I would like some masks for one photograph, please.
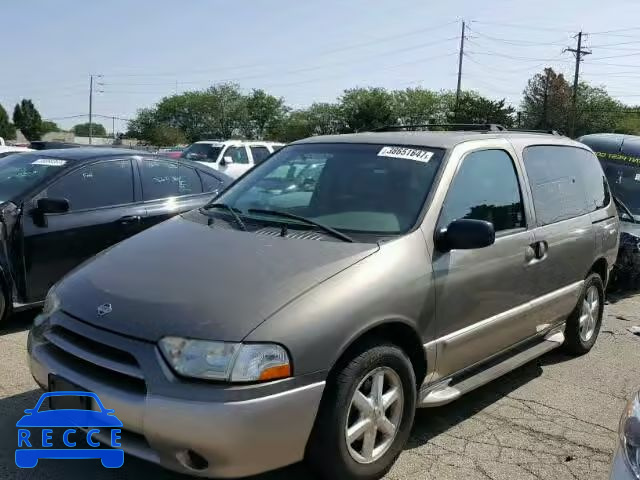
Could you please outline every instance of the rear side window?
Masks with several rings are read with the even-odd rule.
[[[202,193],[202,186],[197,172],[192,168],[176,163],[159,160],[148,160],[144,159],[141,164],[141,175],[143,195],[144,200],[151,200],[164,198]]]
[[[465,158],[452,183],[446,198],[438,225],[439,229],[445,227],[457,219],[471,219],[488,221],[493,224],[496,232],[522,228],[526,226],[520,187],[515,168],[511,157],[503,150],[486,150],[471,153]]]
[[[254,162],[256,165],[261,163],[266,157],[270,155],[269,151],[266,147],[262,146],[252,146],[250,147]]]
[[[610,194],[606,179],[596,156],[587,150],[572,147],[558,146],[534,146],[525,148],[523,156],[525,165],[531,186],[536,215],[539,224],[546,225],[586,214],[607,206],[610,201]]]
[[[232,157],[233,163],[240,164],[249,164],[249,161],[246,149],[243,145],[239,147],[229,147],[224,153],[223,157]]]
[[[68,200],[72,211],[104,207],[125,204],[133,202],[133,180],[131,160],[123,160],[107,161],[85,166],[63,177],[47,189],[46,194],[47,198],[64,198]]]

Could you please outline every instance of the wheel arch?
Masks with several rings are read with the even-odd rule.
[[[340,370],[340,367],[346,363],[362,345],[375,340],[379,340],[388,341],[398,346],[406,353],[410,360],[416,377],[416,384],[420,385],[426,376],[427,370],[427,360],[424,346],[417,331],[413,325],[406,320],[394,319],[388,319],[370,326],[366,329],[355,334],[339,351],[329,370],[329,376]]]
[[[599,257],[601,258],[596,259],[589,270],[586,276],[588,276],[593,273],[598,274],[601,278],[605,287],[607,286],[609,278],[609,265],[607,261],[604,257]]]

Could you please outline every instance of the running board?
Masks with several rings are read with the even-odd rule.
[[[533,345],[527,349],[496,363],[491,363],[489,367],[481,370],[457,383],[451,384],[456,379],[451,379],[435,386],[431,385],[421,390],[419,396],[418,408],[424,408],[435,407],[447,404],[456,400],[468,392],[484,385],[500,377],[542,355],[560,346],[564,341],[564,333],[560,331],[549,335],[542,341]]]

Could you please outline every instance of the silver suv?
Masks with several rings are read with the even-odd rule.
[[[203,208],[173,218],[111,248],[66,277],[49,291],[43,312],[34,322],[28,344],[31,372],[42,388],[93,391],[123,421],[122,444],[124,451],[176,471],[211,477],[241,477],[305,460],[324,479],[378,479],[388,471],[407,442],[416,408],[440,406],[557,347],[582,355],[594,346],[603,317],[604,289],[619,246],[619,222],[606,179],[594,153],[584,145],[556,135],[488,130],[475,132],[388,131],[305,139],[280,149]]]

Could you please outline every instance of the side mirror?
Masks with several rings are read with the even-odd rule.
[[[70,208],[69,201],[63,198],[40,198],[37,202],[37,208],[40,213],[64,213],[68,212]]]
[[[230,156],[226,156],[220,161],[220,165],[223,166],[234,163],[233,162],[233,158]]]
[[[481,220],[465,219],[458,219],[449,224],[446,228],[441,229],[436,233],[435,240],[436,246],[439,251],[445,253],[454,250],[466,250],[483,248],[492,245],[495,241],[495,232],[493,224],[489,222]]]

